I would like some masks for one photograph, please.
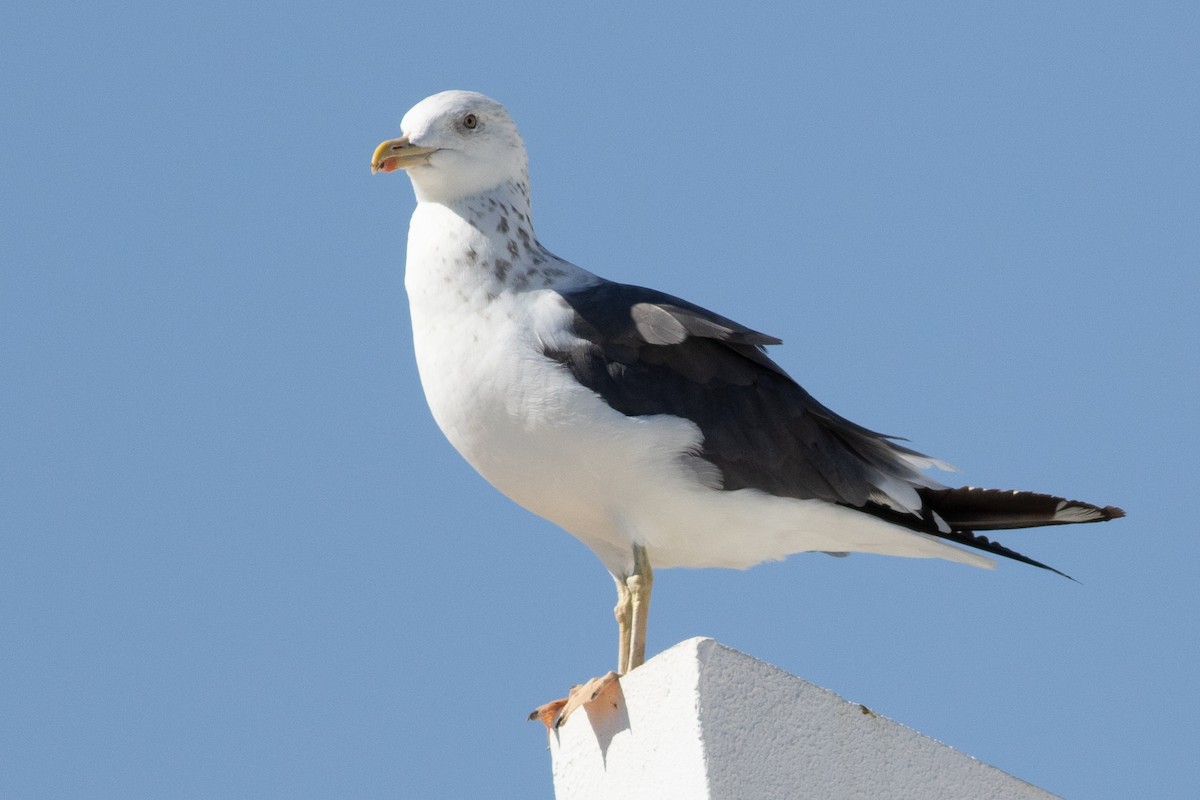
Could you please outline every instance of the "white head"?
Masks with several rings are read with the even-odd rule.
[[[447,202],[475,195],[509,182],[527,184],[527,157],[525,147],[514,122],[501,104],[479,93],[455,90],[440,93],[424,99],[406,113],[401,123],[402,137],[381,143],[372,157],[372,172],[389,172],[399,169],[407,169],[419,201]]]

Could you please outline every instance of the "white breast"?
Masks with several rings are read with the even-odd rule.
[[[543,343],[565,335],[571,312],[555,293],[546,289],[513,290],[483,265],[501,256],[487,236],[437,205],[420,205],[413,218],[406,271],[417,361],[425,394],[435,420],[453,446],[485,478],[519,504],[586,539],[590,532],[611,530],[605,507],[613,501],[602,476],[618,477],[611,465],[632,443],[617,431],[639,429],[632,420],[614,411],[543,353]],[[473,263],[466,263],[463,253],[473,251]],[[590,277],[580,269],[576,280]]]

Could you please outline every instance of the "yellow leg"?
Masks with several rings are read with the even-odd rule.
[[[614,692],[618,677],[641,665],[645,661],[646,635],[653,575],[648,555],[644,547],[637,545],[633,546],[634,566],[629,576],[614,577],[617,590],[617,603],[614,610],[619,632],[618,670],[572,688],[568,698],[545,704],[531,714],[529,719],[539,719],[551,730],[560,727],[575,709],[603,697],[605,692]]]
[[[645,660],[647,626],[653,580],[653,572],[644,546],[634,545],[634,568],[632,574],[626,578],[625,583],[631,606],[631,620],[627,658],[622,661],[623,668],[619,671],[623,674],[641,665]]]
[[[619,639],[617,673],[623,675],[629,660],[632,616],[631,595],[624,578],[614,576],[617,592],[617,603],[614,609],[614,613],[618,626],[618,633]]]

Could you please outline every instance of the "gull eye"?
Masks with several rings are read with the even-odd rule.
[[[472,113],[468,113],[462,120],[462,124],[464,128],[471,130],[476,129],[478,122],[476,115]]]

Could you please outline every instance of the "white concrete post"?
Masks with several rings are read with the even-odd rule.
[[[783,800],[859,798],[918,798],[925,800],[1045,800],[1055,796],[809,683],[709,639],[695,638],[678,644],[620,680],[620,689],[576,711],[560,729],[549,733],[557,800]]]

